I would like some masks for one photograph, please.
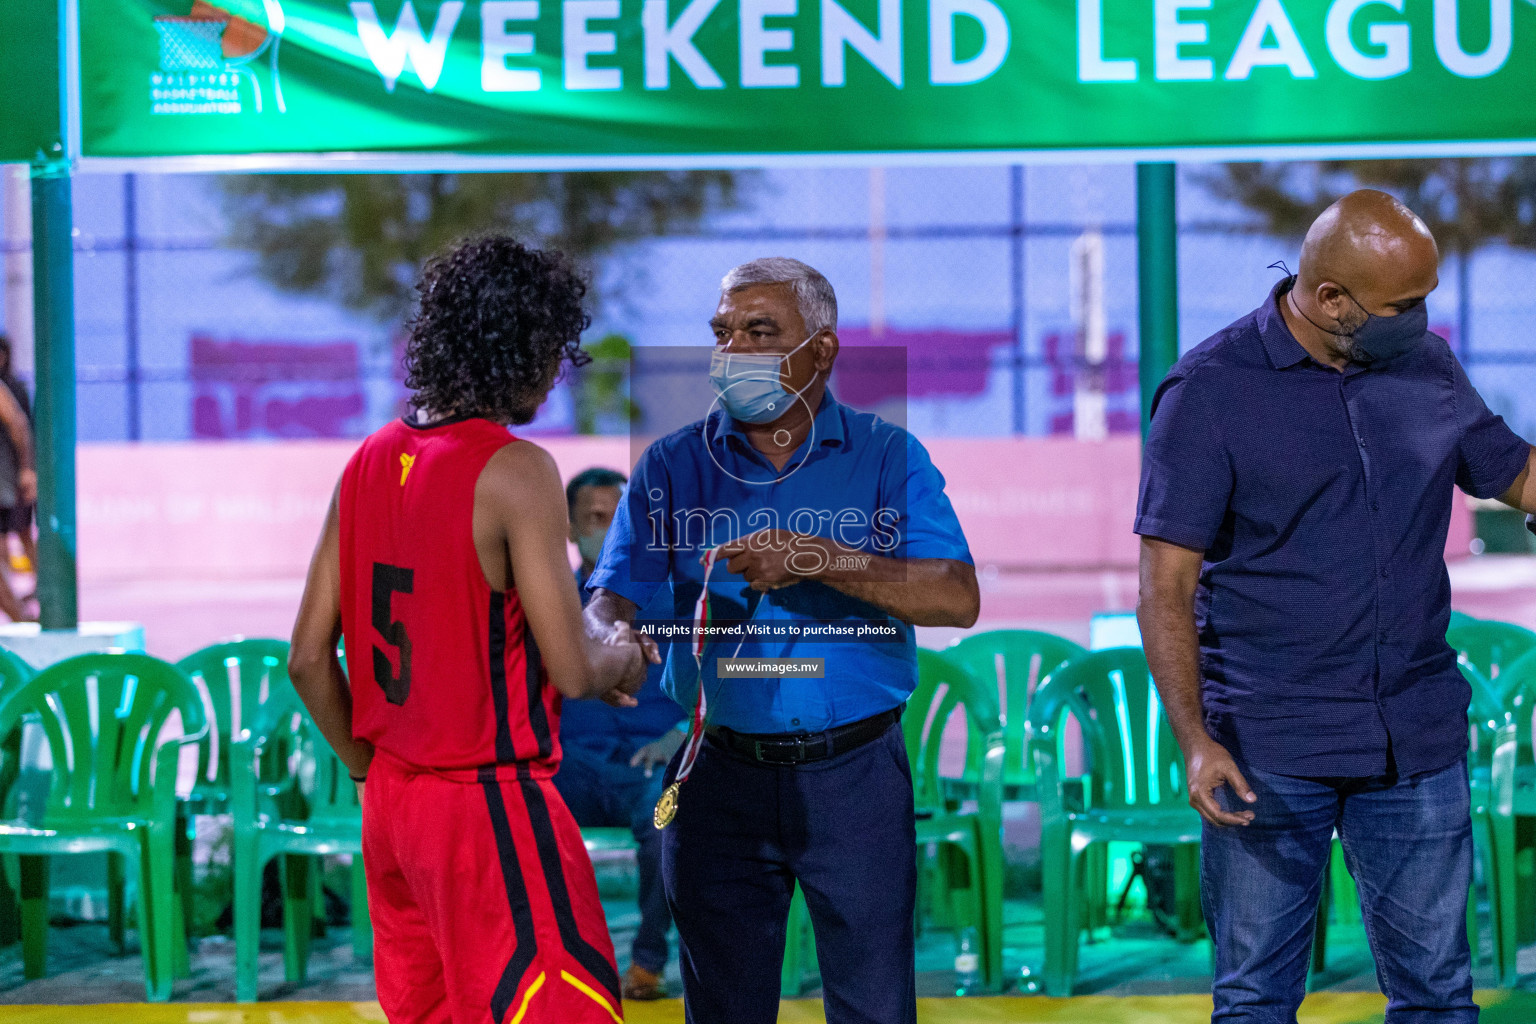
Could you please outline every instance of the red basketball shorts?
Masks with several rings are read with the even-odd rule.
[[[490,768],[461,781],[409,768],[381,753],[375,758],[366,783],[362,839],[375,947],[377,997],[392,1024],[623,1024],[616,962],[590,862],[576,824],[549,780],[530,777],[526,769],[501,782]]]

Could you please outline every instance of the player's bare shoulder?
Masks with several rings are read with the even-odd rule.
[[[551,503],[564,512],[563,493],[558,467],[549,452],[531,441],[514,439],[499,449],[488,461],[478,481],[476,491],[476,505],[500,513],[519,515],[546,514]]]

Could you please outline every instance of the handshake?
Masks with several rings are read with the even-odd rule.
[[[601,645],[610,648],[626,648],[625,656],[617,684],[602,694],[602,700],[614,707],[633,707],[638,705],[635,697],[645,682],[649,664],[660,664],[661,659],[658,646],[653,638],[633,628],[630,622],[620,619],[609,624],[607,632],[597,634]]]

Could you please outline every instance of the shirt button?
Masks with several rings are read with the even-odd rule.
[[[1359,447],[1364,448],[1366,447],[1366,440],[1362,437],[1358,437],[1357,440]]]
[[[1372,511],[1379,511],[1379,503],[1373,501],[1371,505]]]
[[[1389,570],[1384,567],[1380,571],[1380,576],[1384,579],[1388,578],[1389,574]]]
[[[797,718],[793,718],[791,724],[796,726],[800,725],[800,720]]]

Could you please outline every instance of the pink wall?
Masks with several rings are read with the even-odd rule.
[[[81,446],[78,457],[80,570],[84,582],[152,579],[243,580],[302,578],[335,483],[354,442],[307,441],[280,443],[218,442]],[[1055,438],[998,439],[943,439],[927,443],[968,536],[977,564],[1007,569],[1087,569],[1134,566],[1137,541],[1131,531],[1137,488],[1139,442],[1134,437],[1087,443]],[[632,461],[626,438],[543,439],[565,478],[593,464],[626,470]],[[1472,526],[1464,502],[1457,500],[1449,553],[1466,554]]]

